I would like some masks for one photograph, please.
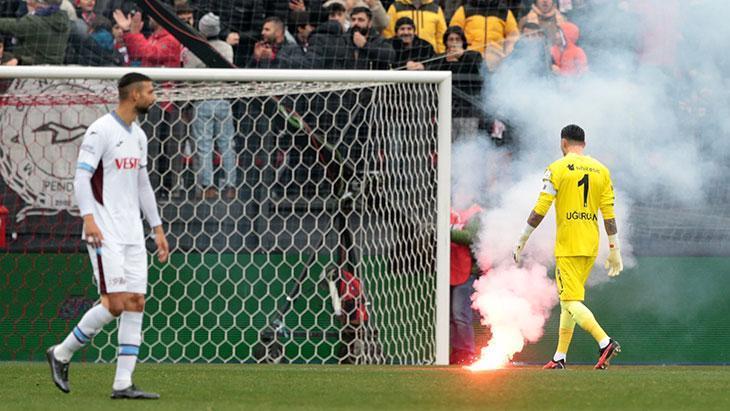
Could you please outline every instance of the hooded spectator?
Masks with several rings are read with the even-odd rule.
[[[557,44],[553,45],[551,49],[553,64],[552,68],[554,73],[565,76],[581,75],[588,70],[588,63],[586,55],[582,48],[576,45],[580,34],[579,28],[574,24],[569,22],[565,22],[560,25],[560,31],[556,34],[558,37]]]

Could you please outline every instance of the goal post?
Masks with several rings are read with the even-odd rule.
[[[151,263],[142,360],[161,362],[257,362],[447,364],[449,348],[449,237],[451,114],[451,74],[447,72],[252,70],[27,66],[0,68],[0,193],[5,209],[3,263],[5,315],[2,332],[13,347],[1,359],[41,359],[44,347],[65,335],[96,296],[80,235],[81,226],[71,186],[76,156],[86,126],[116,105],[116,79],[133,70],[155,79],[157,99],[155,109],[139,120],[148,135],[150,150],[148,166],[173,252],[169,264]],[[106,362],[114,360],[115,332],[108,326],[84,353],[84,359]],[[229,125],[232,130],[233,168],[220,136]],[[210,161],[211,191],[200,185],[203,159]],[[204,158],[203,133],[211,126],[212,154]],[[222,109],[223,117],[207,116],[204,111]],[[24,334],[30,330],[41,334],[29,340]],[[22,310],[10,307],[25,299]]]

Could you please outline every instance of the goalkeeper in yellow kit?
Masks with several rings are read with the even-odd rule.
[[[542,368],[551,369],[565,369],[566,357],[576,323],[593,336],[599,345],[599,359],[594,369],[606,369],[612,357],[620,351],[620,345],[609,337],[596,320],[592,313],[583,303],[585,292],[584,286],[598,253],[599,233],[597,212],[600,208],[608,236],[610,253],[605,265],[609,276],[617,276],[623,268],[617,236],[617,228],[614,210],[614,193],[609,171],[602,163],[582,153],[585,147],[585,133],[578,125],[568,125],[561,130],[561,147],[564,157],[549,165],[543,178],[543,187],[536,205],[529,217],[526,226],[515,247],[514,258],[516,263],[520,264],[522,251],[531,233],[540,223],[555,200],[557,231],[555,248],[556,264],[556,281],[561,307],[559,338],[555,356]]]

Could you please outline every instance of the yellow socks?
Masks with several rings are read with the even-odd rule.
[[[561,308],[560,323],[558,344],[556,352],[553,358],[554,361],[565,360],[572,338],[575,325],[576,324],[572,316],[566,309],[561,302]]]
[[[561,301],[561,305],[562,309],[567,311],[578,325],[587,332],[591,334],[596,341],[600,343],[607,341],[609,337],[598,323],[590,310],[580,301]],[[561,313],[561,325],[562,323],[562,311]]]

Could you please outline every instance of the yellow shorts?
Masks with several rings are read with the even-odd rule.
[[[572,256],[570,257],[556,257],[556,282],[560,300],[563,301],[583,301],[585,296],[585,290],[584,286],[594,264],[596,256]]]

